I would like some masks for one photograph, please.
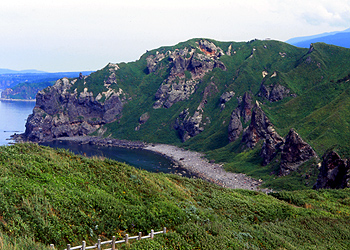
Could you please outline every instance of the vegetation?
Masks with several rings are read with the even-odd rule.
[[[32,144],[15,144],[17,145],[0,147],[0,249],[45,249],[51,242],[61,250],[66,244],[79,245],[83,239],[92,244],[98,238],[109,239],[114,235],[120,239],[127,233],[135,235],[140,231],[146,233],[152,229],[161,230],[164,225],[170,231],[165,235],[157,235],[154,240],[144,240],[132,243],[130,246],[122,245],[121,249],[290,249],[349,249],[350,245],[350,190],[325,190],[285,191],[268,195],[254,191],[225,189],[198,179],[189,179],[173,175],[149,173],[108,159],[90,158],[75,155],[65,150],[57,150]]]
[[[264,181],[264,185],[280,191],[268,195],[254,191],[226,189],[198,179],[189,179],[173,175],[149,173],[108,159],[77,156],[65,150],[55,150],[33,144],[20,144],[0,147],[0,249],[44,249],[52,243],[61,250],[68,243],[79,245],[83,239],[90,244],[98,238],[109,239],[114,235],[120,240],[125,234],[136,235],[139,231],[147,233],[152,229],[159,230],[166,226],[169,232],[154,239],[135,242],[128,246],[122,244],[121,249],[350,249],[350,190],[311,190],[318,174],[317,160],[311,160],[305,163],[293,174],[283,177],[277,177],[279,156],[267,166],[262,166],[260,155],[261,143],[253,150],[245,149],[240,143],[240,138],[231,144],[228,140],[227,129],[231,113],[238,105],[238,100],[247,90],[258,101],[280,135],[285,136],[292,127],[315,149],[319,156],[331,148],[337,150],[344,157],[349,157],[350,141],[349,128],[349,86],[350,50],[320,43],[314,45],[312,52],[280,42],[255,40],[245,43],[218,42],[210,40],[226,52],[231,47],[232,55],[224,55],[219,59],[226,65],[227,71],[216,68],[201,79],[194,94],[187,100],[176,103],[169,108],[153,109],[156,91],[169,74],[172,63],[166,56],[159,64],[157,72],[148,73],[146,57],[176,49],[191,48],[197,49],[196,38],[171,47],[164,47],[148,52],[135,62],[118,64],[119,68],[115,73],[116,83],[109,86],[117,90],[121,88],[126,94],[123,114],[116,122],[104,125],[105,135],[123,139],[172,144],[206,153],[207,157],[218,162],[224,162],[227,170],[246,173]],[[216,88],[206,99],[203,115],[206,122],[204,131],[183,143],[173,125],[183,109],[188,109],[191,116],[203,100],[203,91],[214,84]],[[104,88],[104,83],[109,77],[110,71],[108,66],[92,74],[85,81],[81,79],[76,82],[77,92],[87,88],[97,96]],[[290,95],[277,102],[271,102],[259,94],[262,85],[268,86],[279,84],[290,90]],[[234,91],[236,96],[226,103],[223,110],[220,106],[220,96],[227,91]],[[147,112],[150,117],[137,131],[139,117]],[[191,72],[185,71],[185,79],[191,78]],[[264,79],[262,71],[268,72]]]
[[[157,54],[178,49],[198,49],[197,38],[172,46],[159,48],[148,52],[135,62],[119,64],[120,69],[115,72],[117,84],[113,87],[117,89],[122,88],[127,95],[127,101],[123,108],[123,113],[117,121],[103,126],[107,130],[104,135],[124,139],[172,144],[192,150],[204,152],[211,159],[225,163],[226,169],[245,173],[264,180],[265,186],[281,189],[293,190],[311,188],[318,173],[317,162],[308,163],[297,173],[280,179],[277,175],[278,164],[274,162],[265,167],[261,166],[261,159],[259,155],[261,144],[250,153],[237,142],[229,143],[227,131],[231,113],[238,105],[238,99],[247,91],[251,93],[254,100],[258,100],[278,133],[284,137],[292,127],[308,143],[314,148],[320,158],[329,149],[335,149],[344,157],[349,157],[350,148],[349,119],[349,87],[350,49],[319,43],[313,44],[313,49],[298,48],[282,42],[253,40],[247,43],[221,42],[209,40],[226,52],[231,46],[231,55],[224,55],[219,58],[226,66],[226,71],[217,68],[207,73],[199,83],[195,92],[188,100],[178,102],[169,108],[154,109],[155,95],[159,87],[169,75],[172,63],[167,56],[159,62],[158,69],[152,73],[148,73],[146,57]],[[191,117],[202,101],[205,88],[213,84],[216,89],[207,96],[203,114],[203,123],[204,131],[183,143],[178,133],[173,127],[182,110],[188,109]],[[78,82],[78,91],[87,86],[96,96],[103,86],[103,81],[107,79],[109,71],[108,67],[90,75],[85,86]],[[271,86],[276,84],[282,85],[291,92],[282,100],[271,102],[259,93],[262,85]],[[228,91],[235,91],[235,97],[225,104],[225,109],[221,109],[219,101],[221,95]],[[148,111],[150,119],[136,131],[139,122],[139,117]],[[185,71],[185,79],[190,78],[190,71]],[[263,77],[262,73],[266,71],[267,75]],[[250,124],[244,124],[245,128]]]

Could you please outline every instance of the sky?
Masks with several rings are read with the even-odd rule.
[[[269,38],[282,41],[295,37],[313,35],[327,32],[344,30],[350,27],[350,0],[226,0],[93,0],[3,0],[0,5],[0,68],[6,68],[15,70],[34,69],[53,72],[96,70],[101,69],[110,62],[114,63],[136,61],[147,50],[169,45],[174,45],[192,38],[209,38],[221,41],[248,41],[256,38],[261,39]]]

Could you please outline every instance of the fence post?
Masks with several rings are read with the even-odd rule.
[[[142,234],[142,232],[139,232],[138,236],[138,240],[141,240]]]
[[[98,239],[97,248],[99,250],[101,250],[101,239]]]
[[[71,246],[70,244],[67,244],[67,250],[70,250]]]
[[[163,228],[163,233],[166,234],[166,227]]]
[[[154,230],[152,229],[150,234],[150,238],[153,239],[154,237]]]
[[[84,241],[82,241],[82,250],[85,250],[86,248],[86,242]]]
[[[125,243],[128,244],[128,234],[126,234],[125,237]]]
[[[56,249],[54,247],[54,244],[50,244],[50,248],[52,249]]]
[[[114,235],[112,238],[112,244],[111,242],[112,246],[112,250],[115,250],[115,244],[116,238]]]

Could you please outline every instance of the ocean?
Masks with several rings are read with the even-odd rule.
[[[25,133],[25,126],[26,120],[31,113],[35,105],[35,102],[27,101],[2,101],[1,99],[0,104],[0,145],[8,145],[14,141],[9,140],[11,135],[15,133]]]
[[[69,150],[76,154],[80,154],[88,157],[95,156],[104,157],[123,162],[138,168],[152,172],[175,173],[181,173],[182,175],[189,176],[183,169],[178,168],[174,168],[172,161],[167,158],[152,152],[144,150],[132,149],[113,147],[100,147],[92,145],[81,145],[77,143],[64,141],[55,141],[48,143],[43,143],[43,145],[55,148],[64,148]],[[32,112],[36,102],[24,101],[4,101],[0,100],[0,146],[9,145],[14,142],[9,137],[15,133],[25,133],[25,124],[28,117]]]

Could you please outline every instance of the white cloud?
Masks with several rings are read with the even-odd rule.
[[[151,0],[147,1],[137,0],[30,0],[12,0],[1,3],[0,14],[0,31],[2,38],[0,49],[0,67],[19,69],[28,68],[34,68],[53,71],[62,70],[97,69],[102,67],[110,61],[115,62],[135,60],[145,51],[164,45],[171,45],[195,37],[206,37],[219,40],[244,41],[256,38],[263,39],[267,37],[280,40],[286,40],[294,36],[310,35],[350,27],[350,0],[251,0],[247,1],[235,0],[176,0]]]
[[[313,25],[318,25],[327,24],[331,26],[339,27],[350,26],[350,1],[346,0],[335,0],[329,1],[323,0],[319,0],[307,5],[307,7],[302,14],[302,18],[304,18],[308,24],[309,23]]]

